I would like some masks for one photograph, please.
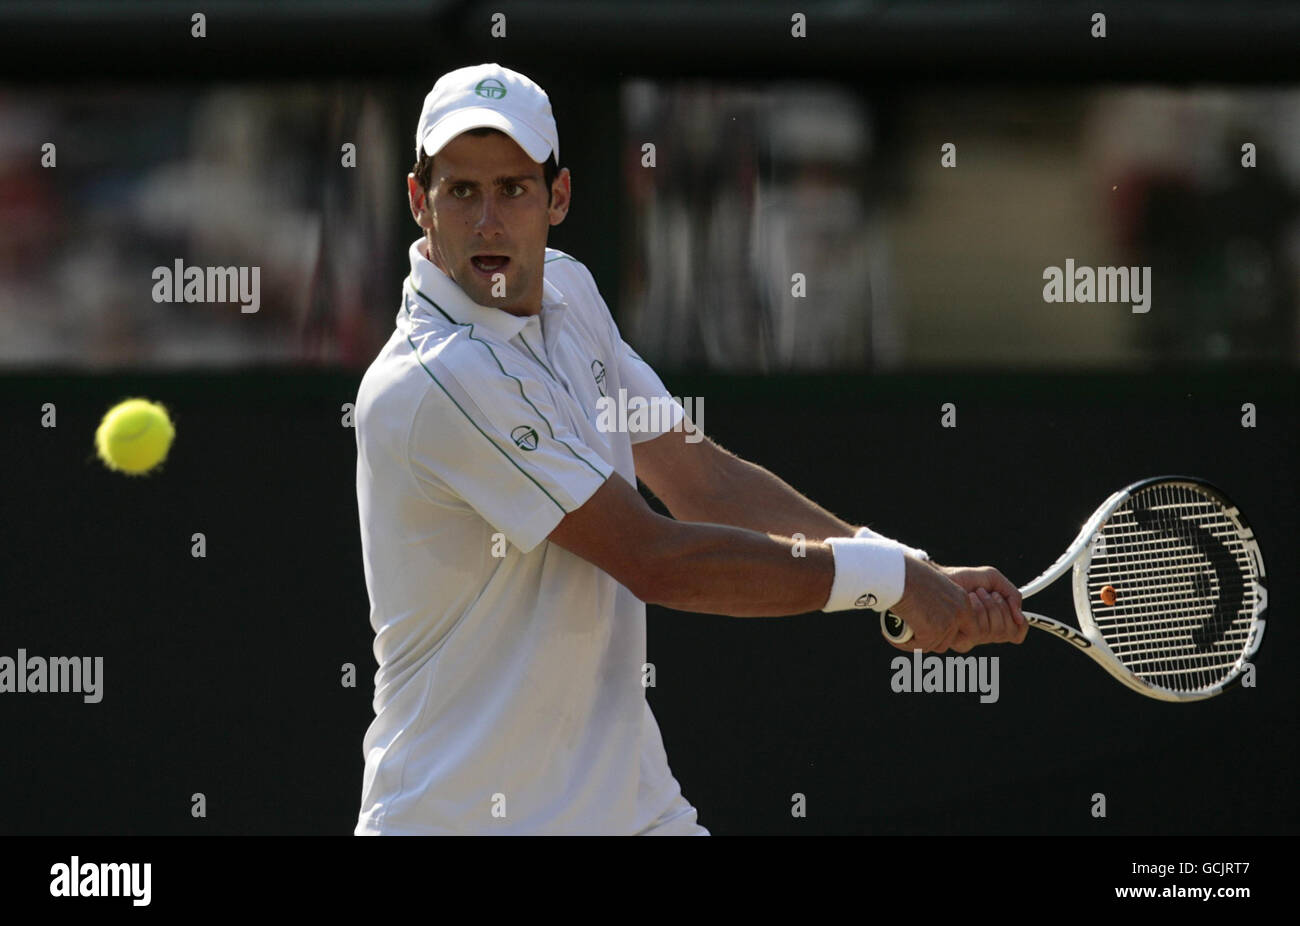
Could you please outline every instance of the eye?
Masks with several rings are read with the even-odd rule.
[[[505,189],[508,197],[515,198],[524,195],[526,189],[522,184],[516,183],[511,183],[506,185]]]
[[[454,198],[461,199],[467,198],[471,193],[470,187],[466,184],[455,184],[450,189],[450,193]]]

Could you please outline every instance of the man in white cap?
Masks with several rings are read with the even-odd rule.
[[[733,456],[701,434],[650,367],[623,341],[589,271],[573,257],[546,246],[548,229],[564,220],[570,204],[570,172],[559,168],[558,136],[548,97],[531,79],[493,63],[451,71],[427,95],[416,133],[417,162],[407,180],[411,213],[424,234],[413,245],[395,331],[363,378],[356,403],[358,506],[376,659],[375,717],[364,739],[365,771],[357,834],[707,834],[673,776],[648,702],[644,601],[688,611],[739,616],[789,615],[854,608],[897,612],[916,634],[904,648],[968,651],[976,643],[1023,640],[1026,628],[1016,588],[992,567],[952,568],[931,564],[923,553],[838,519],[762,468]],[[657,420],[607,414],[611,400],[657,402],[671,411]],[[674,517],[655,514],[635,488],[639,476]]]

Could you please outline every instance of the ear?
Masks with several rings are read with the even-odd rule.
[[[408,199],[412,215],[417,224],[426,231],[432,229],[432,217],[429,207],[428,198],[416,179],[413,173],[409,173],[407,178],[408,188]]]
[[[551,203],[549,209],[549,224],[553,226],[560,224],[567,214],[571,201],[571,180],[569,168],[561,168],[552,184],[551,193]]]

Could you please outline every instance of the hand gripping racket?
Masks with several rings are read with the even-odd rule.
[[[1080,631],[1039,614],[1023,612],[1030,626],[1053,633],[1088,655],[1121,682],[1144,696],[1167,701],[1194,701],[1217,695],[1236,680],[1261,643],[1267,599],[1264,565],[1257,541],[1241,514],[1219,489],[1195,477],[1166,476],[1142,480],[1112,494],[1089,518],[1067,551],[1046,571],[1019,590],[1024,600],[1041,591],[1073,567],[1073,596]],[[905,644],[913,632],[898,616],[886,611],[881,616],[882,633],[891,641]]]

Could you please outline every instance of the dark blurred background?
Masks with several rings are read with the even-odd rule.
[[[355,821],[374,667],[355,504],[355,434],[341,422],[366,367],[391,330],[412,239],[405,189],[422,95],[445,70],[489,60],[526,72],[551,94],[575,205],[550,241],[590,267],[625,337],[679,395],[704,399],[704,429],[727,448],[766,466],[841,516],[926,548],[941,562],[993,563],[1022,584],[1055,559],[1093,508],[1114,489],[1149,474],[1193,473],[1223,486],[1252,521],[1269,571],[1270,608],[1256,686],[1196,705],[1165,705],[1134,696],[1069,648],[1042,638],[1000,651],[1001,699],[891,693],[891,650],[858,614],[744,621],[650,608],[651,701],[682,789],[714,833],[1295,833],[1297,683],[1280,658],[1293,640],[1300,282],[1300,9],[1289,3],[1132,2],[1107,13],[1106,38],[1094,38],[1090,4],[936,2],[805,3],[807,38],[792,38],[788,3],[206,3],[206,38],[191,37],[193,8],[174,2],[51,2],[0,5],[0,409],[17,428],[3,466],[0,655],[104,655],[105,700],[92,706],[71,695],[0,695],[9,756],[0,764],[0,833],[349,833]],[[178,441],[163,471],[143,481],[107,473],[92,456],[93,428],[110,405],[133,394],[164,401],[176,417]],[[184,264],[261,267],[261,307],[154,302],[152,268]],[[1043,270],[1070,260],[1081,266],[1150,266],[1150,307],[1043,301]],[[1068,619],[1068,591],[1054,587],[1036,610]],[[208,795],[208,819],[190,818],[193,792]],[[790,817],[792,793],[808,795],[808,819]],[[194,531],[208,536],[207,559],[189,556]],[[1090,816],[1092,793],[1108,795],[1107,819]],[[944,402],[957,406],[957,428],[939,427]],[[357,687],[339,685],[344,663],[357,666]],[[492,38],[492,14],[504,13],[506,37]]]

